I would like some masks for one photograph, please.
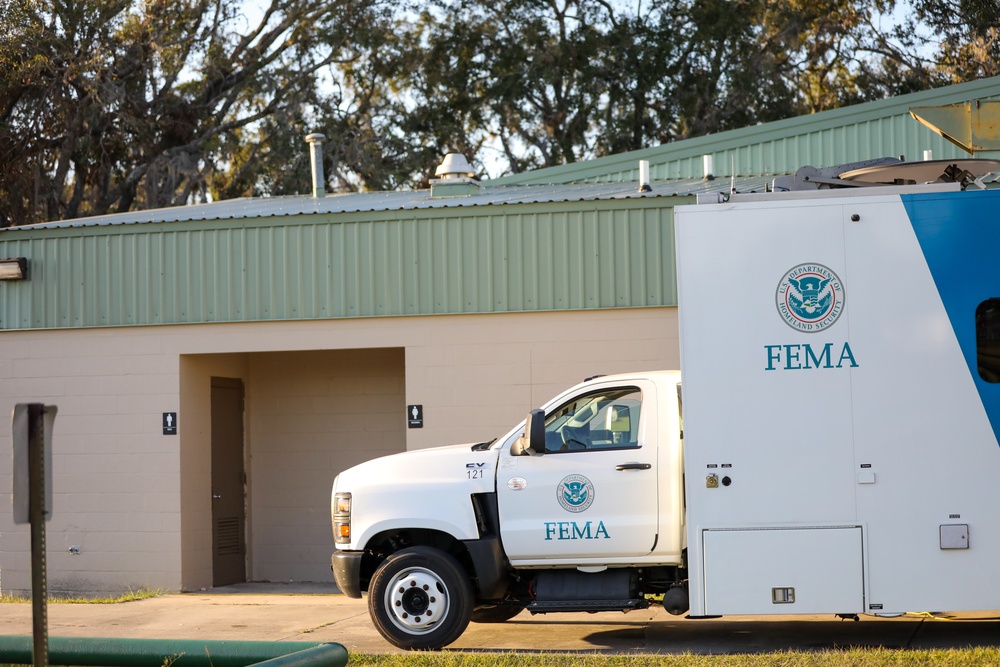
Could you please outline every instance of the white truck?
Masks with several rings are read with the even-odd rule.
[[[378,631],[397,647],[432,650],[455,641],[471,621],[501,622],[520,612],[627,611],[656,603],[690,617],[747,614],[831,613],[848,617],[925,610],[986,610],[1000,607],[1000,193],[962,189],[972,176],[959,164],[952,184],[847,188],[858,183],[923,180],[909,164],[804,171],[782,185],[792,191],[742,196],[677,209],[676,228],[683,393],[680,372],[661,371],[594,378],[567,390],[493,442],[409,452],[364,463],[340,474],[333,484],[334,574],[341,591],[356,598],[367,590],[370,614]]]

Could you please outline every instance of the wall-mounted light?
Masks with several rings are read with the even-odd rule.
[[[28,271],[28,263],[27,258],[21,257],[13,258],[0,259],[0,280],[23,280],[27,279]]]

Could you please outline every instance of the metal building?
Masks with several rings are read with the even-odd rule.
[[[694,193],[730,189],[730,178],[702,179],[700,155],[711,153],[720,167],[733,155],[766,155],[765,144],[786,146],[786,161],[754,161],[734,183],[741,190],[762,190],[770,176],[802,165],[863,159],[884,147],[813,140],[831,128],[895,123],[898,107],[1000,96],[1000,78],[890,100],[481,184],[469,179],[442,180],[426,191],[242,200],[90,218],[0,231],[0,258],[26,258],[26,279],[0,281],[0,411],[33,400],[59,406],[54,447],[54,514],[48,525],[49,579],[53,591],[111,592],[140,587],[189,590],[241,581],[329,581],[329,491],[337,471],[376,456],[442,444],[486,440],[498,435],[555,392],[589,375],[678,366],[672,207],[692,202]],[[30,585],[28,530],[0,517],[0,587],[3,593],[25,591]],[[950,155],[929,131],[918,129],[891,144],[891,153]],[[9,430],[0,434],[0,490],[11,493]],[[652,187],[641,193],[633,172],[641,158],[653,163]]]

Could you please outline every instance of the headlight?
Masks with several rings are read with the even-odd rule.
[[[351,540],[351,494],[347,492],[339,492],[334,495],[333,520],[334,535],[335,543],[340,544],[349,544]]]

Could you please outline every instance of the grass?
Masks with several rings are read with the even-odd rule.
[[[94,597],[86,597],[55,594],[50,594],[47,601],[51,604],[116,604],[146,599],[165,594],[165,590],[141,588],[135,591],[130,588],[128,592],[116,596]],[[0,603],[29,603],[33,600],[30,595],[16,595],[6,594],[0,597]]]
[[[982,648],[926,650],[852,648],[841,651],[803,652],[793,651],[764,654],[709,655],[615,655],[592,653],[544,654],[516,653],[469,653],[455,652],[433,653],[411,653],[403,655],[382,655],[350,653],[348,667],[914,667],[1000,667],[1000,649]],[[32,667],[29,665],[0,665],[0,667]],[[170,663],[165,661],[164,667],[169,667]]]
[[[348,667],[914,667],[1000,667],[1000,648],[980,648],[920,650],[873,648],[855,648],[814,652],[793,651],[772,653],[723,655],[617,655],[583,652],[561,654],[457,652],[429,653],[411,653],[403,655],[385,655],[350,653]],[[0,667],[31,667],[29,666],[1,665]]]
[[[718,655],[613,655],[590,653],[546,654],[506,653],[414,653],[403,655],[376,655],[350,653],[349,667],[819,667],[909,667],[913,666],[942,667],[973,667],[1000,666],[1000,649],[978,647],[965,649],[913,650],[852,648],[841,651],[802,652],[796,651],[756,654]]]

